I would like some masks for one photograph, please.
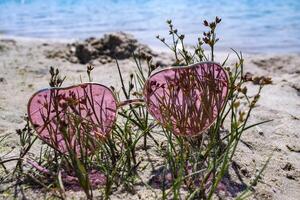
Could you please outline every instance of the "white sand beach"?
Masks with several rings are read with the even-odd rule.
[[[262,178],[255,188],[254,195],[250,199],[262,200],[266,199],[283,200],[297,200],[300,196],[300,94],[300,54],[250,54],[244,55],[246,71],[258,76],[271,76],[273,83],[265,86],[261,94],[261,98],[251,117],[250,122],[256,122],[273,119],[273,121],[256,127],[244,134],[238,148],[235,158],[235,167],[240,174],[241,180],[247,182],[256,175],[259,170],[271,155],[271,160],[263,174]],[[24,123],[23,117],[26,112],[27,102],[30,97],[35,91],[48,87],[49,71],[50,66],[59,68],[61,74],[67,76],[64,86],[80,83],[80,81],[87,82],[86,68],[87,64],[81,64],[76,61],[72,63],[64,55],[68,48],[66,43],[62,42],[47,41],[30,39],[9,39],[1,38],[0,44],[0,135],[10,134],[2,147],[0,145],[0,155],[12,150],[11,155],[16,155],[18,151],[18,137],[15,133],[16,129],[23,127]],[[115,62],[106,57],[91,63],[95,68],[93,72],[93,81],[109,86],[113,86],[119,91],[121,87]],[[130,194],[125,191],[119,191],[113,194],[112,199],[156,199],[154,193],[145,186],[138,186],[135,194]],[[133,58],[119,60],[120,67],[125,77],[135,70]],[[170,65],[172,56],[167,52],[154,50],[157,59],[161,65]],[[25,190],[29,200],[35,197],[44,197],[43,194],[39,194],[35,191]],[[70,192],[70,197],[85,197],[81,192]],[[248,83],[248,89],[250,93],[258,87],[252,83]],[[226,55],[221,52],[217,55],[217,61],[221,62]],[[233,51],[229,59],[228,64],[235,62]],[[7,194],[0,194],[0,199],[13,198]]]

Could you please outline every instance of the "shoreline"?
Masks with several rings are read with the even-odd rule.
[[[68,39],[64,38],[52,38],[34,37],[18,36],[2,34],[0,32],[0,40],[13,40],[27,42],[43,42],[48,43],[46,42],[55,43],[60,43],[64,44],[78,42],[83,41],[90,38],[100,38],[104,36],[105,34],[120,33],[118,32],[110,32],[102,34],[101,34],[97,36],[92,36],[84,38],[72,38]],[[300,50],[296,47],[298,46],[292,47],[286,47],[288,48],[283,47],[279,49],[277,48],[268,47],[266,51],[264,53],[260,51],[255,51],[255,49],[248,49],[248,50],[244,47],[235,48],[236,52],[241,52],[246,54],[247,55],[267,55],[267,56],[283,54],[281,55],[300,55]],[[157,40],[154,36],[152,42],[144,43],[148,46],[158,52],[162,52],[167,53],[171,51],[163,44],[158,41],[154,42],[156,40]],[[217,45],[216,52],[218,53],[222,53],[226,54],[231,53],[233,52],[231,47],[218,46],[218,43]],[[193,48],[193,46],[189,44],[187,45],[189,48]],[[203,48],[207,51],[209,51],[209,49],[207,48]],[[291,49],[295,48],[299,50],[291,50]],[[275,49],[276,50],[271,50],[271,49]],[[156,44],[154,43],[159,42]],[[128,33],[131,34],[133,33]]]

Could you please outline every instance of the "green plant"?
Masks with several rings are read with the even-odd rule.
[[[94,124],[87,123],[82,116],[75,116],[71,113],[66,112],[67,120],[57,119],[66,147],[66,152],[60,152],[58,147],[52,144],[48,145],[42,143],[39,154],[29,156],[28,153],[37,139],[28,120],[24,129],[16,131],[20,137],[21,148],[19,156],[14,158],[1,158],[0,167],[5,169],[5,163],[12,161],[18,161],[13,175],[17,175],[17,185],[24,184],[32,185],[32,181],[59,198],[66,198],[66,191],[70,189],[79,188],[85,192],[87,198],[92,199],[94,190],[101,189],[104,199],[108,199],[121,185],[134,194],[136,184],[143,184],[150,188],[154,186],[147,180],[143,180],[140,175],[145,170],[151,161],[140,156],[141,151],[146,152],[150,149],[154,149],[161,163],[161,171],[157,174],[158,180],[158,187],[162,192],[160,199],[211,199],[223,185],[222,181],[227,174],[242,135],[245,131],[268,121],[248,125],[249,118],[254,109],[264,85],[264,81],[260,82],[256,95],[249,97],[245,84],[248,80],[244,73],[244,62],[242,54],[233,50],[238,59],[234,66],[227,66],[227,58],[220,64],[227,71],[229,83],[229,90],[224,103],[224,108],[218,110],[217,118],[207,131],[195,137],[185,137],[177,135],[172,128],[172,123],[170,119],[171,112],[177,112],[176,108],[166,102],[164,116],[166,123],[162,126],[150,116],[144,103],[132,104],[122,107],[118,111],[119,117],[108,136],[96,138],[85,137],[92,132]],[[209,29],[199,38],[196,46],[191,49],[184,43],[185,35],[179,33],[170,20],[167,21],[171,38],[171,45],[163,37],[157,36],[172,52],[175,59],[174,66],[187,66],[198,62],[215,60],[215,46],[218,41],[216,31],[221,19],[217,17],[213,22],[204,21],[204,26]],[[129,102],[133,98],[142,98],[145,82],[158,67],[153,62],[151,56],[137,52],[133,55],[136,71],[128,77],[128,83],[122,73],[121,65],[116,61],[117,67],[122,87],[119,91],[112,88],[118,100],[124,99]],[[61,77],[58,69],[51,68],[49,86],[54,87],[61,87],[65,79]],[[78,149],[72,145],[70,137],[76,137],[81,141]],[[208,118],[193,110],[190,114],[198,117],[199,121],[194,123],[204,123],[201,118]],[[88,81],[92,81],[93,66],[87,66]],[[251,189],[250,185],[240,198],[246,197]],[[186,124],[190,123],[187,118],[176,123]],[[91,144],[95,147],[93,153],[88,153]],[[208,54],[204,49],[205,44],[210,48]],[[190,85],[191,89],[198,87],[195,83]],[[149,163],[145,167],[140,164],[145,161]],[[102,182],[95,181],[94,176]],[[251,184],[257,183],[256,178]],[[85,133],[83,137],[80,133]],[[210,102],[205,103],[209,106]]]
[[[172,199],[180,199],[183,188],[187,188],[188,192],[185,198],[192,199],[211,199],[217,190],[219,185],[222,181],[222,179],[228,172],[228,168],[231,163],[242,134],[248,129],[260,124],[269,122],[265,121],[249,125],[248,120],[260,96],[264,83],[260,84],[256,95],[252,98],[248,97],[244,69],[244,60],[242,54],[233,50],[237,57],[237,61],[234,67],[227,67],[226,64],[228,57],[222,62],[222,66],[226,69],[229,79],[229,90],[224,109],[220,111],[215,123],[208,129],[206,133],[194,138],[184,137],[179,137],[172,134],[172,130],[164,129],[167,140],[167,148],[162,149],[166,158],[166,168],[171,172],[172,178],[172,185],[167,194],[163,191],[163,198],[167,198],[168,194],[173,193]],[[166,21],[170,29],[169,31],[172,43],[168,44],[165,38],[158,36],[156,37],[163,43],[174,53],[176,61],[173,65],[190,65],[202,61],[214,61],[214,55],[215,45],[219,39],[217,38],[216,33],[217,26],[222,20],[217,17],[213,22],[204,21],[204,26],[210,29],[203,33],[203,38],[198,37],[198,44],[194,47],[193,51],[188,51],[184,43],[184,35],[179,34],[177,28],[175,30],[171,20]],[[204,44],[210,46],[210,57],[205,55]],[[182,44],[180,49],[178,43]],[[228,122],[224,121],[228,118]]]

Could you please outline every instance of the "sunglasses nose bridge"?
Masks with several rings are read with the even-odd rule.
[[[142,99],[133,99],[131,100],[127,100],[123,101],[118,104],[118,107],[121,107],[132,104],[139,104],[144,103],[144,100]]]

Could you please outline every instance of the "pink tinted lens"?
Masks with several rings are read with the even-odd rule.
[[[115,99],[111,91],[107,88],[101,85],[92,83],[88,83],[66,88],[55,88],[43,90],[35,94],[31,99],[28,106],[28,114],[29,118],[40,138],[62,153],[67,153],[70,149],[75,150],[79,156],[81,152],[90,153],[96,148],[96,140],[104,139],[105,137],[111,130],[116,118],[116,111],[117,107]]]
[[[222,109],[227,95],[228,87],[228,81],[226,73],[221,66],[215,63],[206,62],[187,67],[166,69],[151,76],[148,80],[145,87],[144,93],[147,105],[150,113],[156,119],[166,128],[178,135],[191,136],[199,134],[208,128],[215,120]]]

